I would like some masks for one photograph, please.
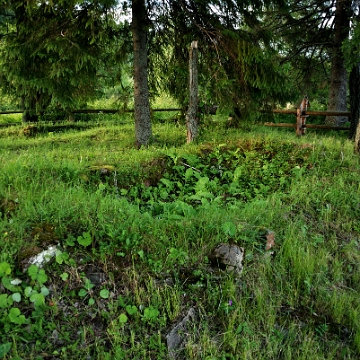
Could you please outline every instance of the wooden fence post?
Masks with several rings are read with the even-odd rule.
[[[186,116],[187,138],[187,143],[191,142],[197,137],[198,133],[198,118],[197,114],[198,110],[198,70],[197,66],[198,52],[198,41],[193,41],[190,48],[189,71],[189,105],[188,110]]]
[[[304,135],[306,130],[306,118],[309,116],[307,115],[306,114],[307,108],[310,107],[310,103],[309,103],[307,95],[305,95],[301,103],[299,108],[297,110],[297,123],[296,132],[298,136]]]

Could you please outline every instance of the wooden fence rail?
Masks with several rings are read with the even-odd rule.
[[[349,130],[349,127],[345,126],[335,126],[321,125],[311,124],[307,124],[306,127],[309,128],[319,129],[332,130]],[[267,122],[263,124],[265,125],[263,126],[276,127],[287,127],[296,128],[297,126],[297,124],[284,123],[278,123]]]
[[[310,116],[310,115],[314,115],[315,116],[317,115],[322,116],[320,115],[329,116],[347,116],[349,117],[351,113],[348,111],[311,111],[307,110],[305,113]],[[280,109],[274,109],[270,111],[273,113],[288,114],[292,114],[296,115],[297,113],[297,109],[288,109],[284,110]]]
[[[70,112],[74,114],[79,113],[89,114],[94,113],[114,114],[117,113],[132,113],[135,111],[132,109],[127,110],[111,109],[84,109],[82,110],[74,110]],[[157,112],[178,111],[183,110],[180,108],[164,108],[162,109],[152,109],[152,111]],[[25,111],[19,110],[13,110],[9,111],[0,111],[0,115],[13,114],[20,114],[24,112]]]
[[[280,123],[277,124],[273,123],[265,123],[264,126],[283,127],[291,127],[295,128],[297,135],[301,136],[305,134],[306,128],[310,128],[330,130],[349,130],[349,127],[324,125],[306,124],[306,118],[312,115],[315,116],[319,115],[330,116],[341,116],[350,117],[351,113],[347,111],[309,111],[308,108],[310,105],[307,95],[305,95],[301,103],[299,108],[295,109],[288,109],[284,110],[280,109],[275,109],[271,110],[272,113],[287,114],[292,114],[296,115],[296,124]]]

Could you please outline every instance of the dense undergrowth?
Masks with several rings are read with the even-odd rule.
[[[360,238],[359,158],[352,153],[352,144],[343,135],[310,133],[298,140],[291,131],[244,126],[238,130],[228,130],[215,124],[202,134],[198,144],[185,146],[185,130],[173,123],[154,124],[154,142],[146,149],[134,150],[133,125],[126,122],[120,125],[109,123],[88,124],[76,129],[60,128],[27,133],[20,127],[0,130],[0,278],[0,359],[169,359],[166,336],[192,307],[197,314],[178,357],[189,359],[358,359],[360,352]],[[245,248],[244,270],[239,278],[233,273],[215,269],[210,260],[212,250],[220,243],[233,243]],[[55,255],[43,268],[29,264],[29,258],[50,247]],[[265,234],[269,230],[275,234],[275,245],[267,252]]]

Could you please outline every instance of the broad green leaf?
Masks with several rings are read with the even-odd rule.
[[[69,276],[69,274],[65,272],[60,275],[60,276],[63,281],[67,281],[67,280]]]
[[[95,304],[95,302],[94,298],[90,298],[88,302],[88,305],[91,306]]]
[[[3,277],[5,275],[9,275],[11,273],[11,269],[10,265],[6,262],[1,262],[0,265],[0,277]]]
[[[195,190],[197,193],[200,192],[206,192],[207,190],[207,185],[209,182],[209,178],[207,177],[201,177],[198,181],[195,186]]]
[[[193,169],[189,168],[188,168],[185,173],[185,180],[188,181],[192,176],[194,172]]]
[[[152,306],[148,306],[150,307],[145,308],[143,317],[147,320],[154,320],[158,317],[159,313],[158,309],[157,309]]]
[[[233,179],[234,182],[237,182],[241,176],[243,171],[242,167],[237,167],[234,172]]]
[[[45,304],[45,299],[43,294],[39,293],[35,293],[31,295],[30,300],[30,301],[34,303],[35,306],[40,306],[44,304]]]
[[[169,194],[165,189],[161,189],[159,194],[162,200],[166,200],[168,198]]]
[[[50,292],[48,288],[44,286],[42,286],[40,290],[41,294],[44,296],[48,296]]]
[[[56,262],[59,264],[63,264],[64,261],[68,260],[69,256],[69,254],[65,252],[63,252],[59,250],[57,250],[56,253]]]
[[[84,284],[84,288],[87,290],[89,290],[93,288],[94,286],[89,279],[86,279]]]
[[[46,274],[44,269],[40,269],[37,277],[37,281],[41,284],[42,284],[46,282],[48,278]]]
[[[37,266],[33,264],[29,266],[28,270],[28,274],[32,280],[36,280],[38,275],[39,270],[38,266]]]
[[[161,178],[160,181],[161,182],[168,188],[171,189],[173,188],[173,182],[167,179],[163,178]]]
[[[122,324],[126,323],[128,320],[128,318],[126,314],[122,313],[119,317],[119,322]]]
[[[100,297],[105,298],[103,299],[107,299],[109,296],[109,290],[107,289],[102,289],[100,292]]]
[[[78,295],[81,297],[85,297],[87,294],[87,290],[86,290],[83,288],[79,290]]]
[[[69,236],[65,241],[66,241],[66,245],[71,246],[71,247],[75,245],[75,240],[73,236]]]
[[[136,306],[134,305],[127,305],[126,308],[126,310],[129,315],[133,315],[137,313],[138,310]]]
[[[11,291],[12,292],[17,292],[21,290],[22,289],[18,286],[16,286],[11,283],[12,281],[12,279],[4,276],[5,277],[2,277],[1,281],[3,285],[6,289]]]
[[[6,308],[12,305],[13,304],[13,300],[12,297],[11,297],[6,294],[1,294],[0,297],[0,308]]]
[[[20,325],[25,323],[26,321],[26,319],[24,315],[22,315],[20,309],[16,308],[11,308],[8,315],[11,322]]]
[[[26,297],[30,297],[33,293],[36,293],[35,289],[34,291],[32,287],[26,287],[24,291],[24,293]]]
[[[0,357],[1,359],[4,358],[7,353],[11,350],[12,345],[13,344],[9,342],[9,343],[0,344]]]
[[[21,300],[21,294],[17,292],[15,294],[14,292],[11,296],[12,299],[16,302],[20,302]]]
[[[28,273],[31,279],[35,281],[37,281],[41,284],[45,283],[47,280],[47,276],[44,269],[41,269],[37,266],[33,264],[28,268]]]
[[[78,243],[83,246],[86,247],[92,244],[92,240],[91,236],[89,232],[84,232],[82,235],[77,238]]]

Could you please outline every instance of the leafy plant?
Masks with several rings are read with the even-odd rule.
[[[92,238],[90,233],[88,232],[83,232],[83,234],[82,235],[77,237],[77,241],[81,246],[86,247],[92,244]]]
[[[37,266],[33,264],[31,265],[30,265],[28,269],[28,273],[30,277],[32,280],[37,282],[41,285],[46,282],[48,278],[46,274],[44,269],[41,269]]]

